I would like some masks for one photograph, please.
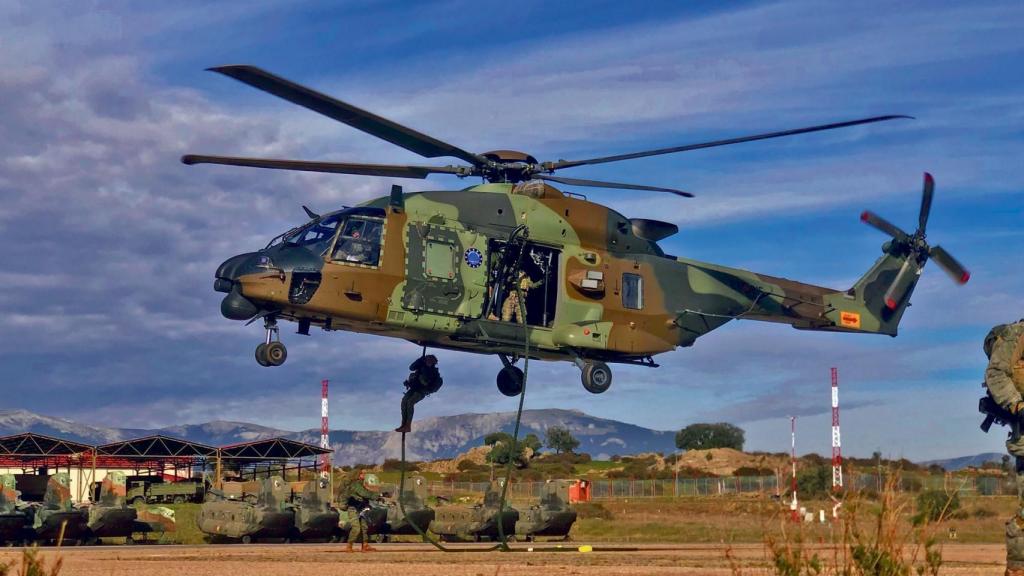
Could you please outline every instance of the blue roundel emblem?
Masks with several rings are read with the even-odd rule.
[[[483,262],[483,257],[481,253],[477,248],[473,247],[466,250],[464,257],[466,262],[468,266],[475,269],[479,267]]]

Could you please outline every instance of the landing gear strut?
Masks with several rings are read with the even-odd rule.
[[[262,366],[266,367],[283,365],[287,358],[287,350],[284,344],[280,340],[279,329],[275,318],[271,316],[267,316],[264,320],[266,333],[265,342],[258,345],[255,351],[255,357],[257,362]]]
[[[577,357],[574,362],[581,370],[581,380],[584,388],[589,392],[593,394],[599,394],[607,391],[611,384],[612,380],[612,374],[610,369],[606,363],[596,360],[583,360]]]
[[[511,397],[517,396],[521,394],[523,386],[524,375],[523,371],[514,365],[514,360],[510,360],[505,354],[498,354],[504,366],[497,375],[496,383],[499,390],[503,395]]]

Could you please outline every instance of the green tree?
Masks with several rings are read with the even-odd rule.
[[[501,465],[505,465],[509,462],[510,458],[514,458],[514,464],[519,468],[525,468],[528,464],[525,454],[525,448],[528,446],[539,446],[540,442],[536,435],[530,434],[525,438],[516,443],[516,449],[514,457],[512,453],[513,438],[510,434],[503,432],[495,432],[484,437],[484,444],[492,447],[486,458],[488,462]]]
[[[745,433],[741,428],[727,423],[698,423],[687,426],[676,433],[675,441],[677,448],[687,450],[696,450],[716,448],[730,448],[742,451],[745,440]]]
[[[558,454],[572,452],[581,444],[571,433],[567,428],[556,426],[550,426],[546,432],[546,440],[545,444],[547,448],[554,450]]]

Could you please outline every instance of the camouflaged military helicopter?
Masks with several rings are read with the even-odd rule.
[[[310,221],[275,237],[264,249],[230,258],[217,269],[214,290],[226,293],[220,310],[227,319],[264,322],[265,337],[254,355],[262,366],[278,366],[288,355],[279,335],[277,320],[294,321],[305,336],[313,326],[403,338],[425,346],[498,355],[503,365],[496,380],[502,394],[517,395],[522,386],[522,372],[516,365],[528,337],[531,357],[547,360],[571,360],[581,369],[583,386],[592,393],[605,392],[613,381],[608,362],[656,367],[654,356],[684,346],[735,318],[788,324],[798,329],[894,335],[926,262],[932,258],[959,283],[967,282],[970,274],[940,246],[930,247],[924,235],[935,183],[927,174],[917,231],[910,235],[873,213],[863,212],[862,221],[891,235],[880,258],[851,288],[837,290],[665,254],[658,242],[678,232],[676,224],[628,217],[576,194],[555,189],[553,184],[669,193],[688,198],[693,194],[670,188],[554,176],[565,169],[808,133],[910,117],[889,115],[583,160],[538,161],[530,154],[506,149],[476,154],[251,66],[224,66],[210,69],[429,158],[454,157],[468,164],[444,166],[388,165],[189,155],[182,162],[419,179],[435,174],[483,178],[486,183],[461,190],[405,193],[396,185],[388,196],[321,215],[303,206]],[[516,288],[523,289],[525,318],[520,318]]]

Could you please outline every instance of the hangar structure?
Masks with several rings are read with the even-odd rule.
[[[270,438],[218,447],[162,435],[154,435],[108,443],[96,446],[41,434],[29,432],[0,437],[0,473],[15,474],[23,500],[41,500],[49,476],[59,471],[70,473],[72,500],[82,502],[91,500],[90,487],[114,471],[123,472],[127,477],[147,478],[157,482],[173,482],[203,477],[209,474],[214,479],[222,479],[225,473],[233,473],[241,479],[253,479],[274,473],[284,476],[292,470],[297,475],[306,469],[316,470],[318,459],[332,450],[284,438]]]

